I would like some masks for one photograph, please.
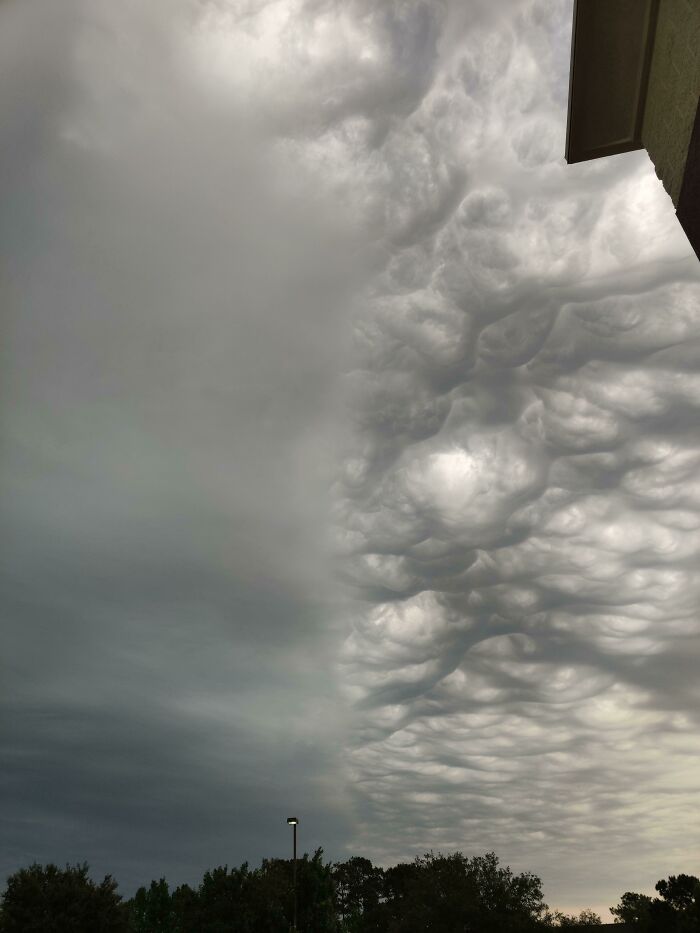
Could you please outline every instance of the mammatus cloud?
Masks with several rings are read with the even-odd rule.
[[[511,22],[464,23],[459,39],[436,45],[431,84],[410,115],[397,115],[382,141],[354,156],[358,201],[370,203],[379,178],[384,205],[376,240],[384,256],[357,322],[358,370],[348,378],[349,406],[357,427],[336,492],[341,571],[358,596],[357,615],[339,667],[348,700],[356,705],[355,738],[347,757],[361,815],[356,845],[384,860],[412,856],[416,846],[496,850],[543,873],[554,900],[605,907],[626,887],[641,887],[697,858],[698,704],[700,515],[697,500],[700,280],[697,264],[644,153],[568,168],[563,160],[569,3],[513,5]],[[432,6],[438,33],[450,19],[449,7]]]
[[[612,904],[624,889],[648,888],[662,875],[687,870],[698,854],[698,411],[700,274],[668,200],[643,152],[571,167],[563,161],[571,4],[549,0],[489,3],[287,0],[71,7],[46,47],[9,62],[46,90],[47,107],[3,96],[22,158],[10,159],[14,221],[2,230],[16,310],[5,378],[12,404],[7,509],[18,541],[11,574],[19,725],[8,742],[16,799],[24,800],[9,862],[35,854],[37,833],[29,824],[41,798],[59,836],[103,854],[110,869],[117,826],[137,825],[144,813],[132,811],[130,787],[146,787],[148,838],[185,840],[180,870],[272,852],[270,800],[301,800],[331,855],[353,850],[387,862],[433,848],[494,849],[515,867],[538,871],[550,902],[564,909]],[[341,446],[334,496],[339,575],[349,589],[344,603],[326,588],[323,475]],[[342,355],[347,306],[354,295],[354,363]],[[328,404],[343,372],[344,415]],[[80,784],[70,761],[80,756],[94,763]],[[140,834],[117,833],[125,853]],[[97,843],[87,813],[111,841]]]
[[[571,9],[569,3],[511,3],[499,16],[476,4],[466,14],[458,4],[273,4],[262,7],[246,47],[294,49],[295,69],[281,53],[265,76],[277,106],[263,115],[287,136],[284,145],[365,231],[373,269],[355,320],[357,369],[345,378],[353,428],[336,495],[341,573],[358,597],[356,618],[338,669],[348,698],[356,706],[355,740],[347,758],[360,816],[355,846],[385,860],[412,855],[416,845],[498,850],[540,870],[561,902],[611,904],[624,885],[641,887],[696,855],[697,732],[698,525],[694,475],[699,446],[697,356],[691,348],[700,335],[698,267],[644,153],[568,168],[563,159]],[[298,106],[314,115],[311,122],[290,117]]]

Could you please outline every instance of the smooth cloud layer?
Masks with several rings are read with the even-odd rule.
[[[336,428],[336,369],[347,341],[344,303],[350,277],[342,221],[293,191],[264,131],[193,76],[193,10],[184,5],[70,4],[57,16],[52,4],[4,4],[2,11],[3,104],[16,122],[2,120],[6,163],[2,241],[4,284],[2,519],[5,547],[3,587],[6,710],[2,718],[5,838],[1,867],[5,874],[32,860],[88,859],[95,872],[112,871],[126,890],[163,872],[173,881],[192,880],[210,865],[287,852],[286,814],[298,806],[307,818],[305,845],[337,846],[347,830],[332,741],[343,723],[328,661],[335,636],[326,622],[333,595],[326,543],[328,488]],[[35,93],[22,97],[25,77]]]
[[[190,813],[174,836],[190,847],[179,868],[216,860],[237,825],[240,859],[274,851],[269,799],[294,800],[334,857],[346,847],[388,862],[432,847],[477,853],[493,847],[506,862],[542,873],[550,901],[561,908],[604,907],[697,859],[698,725],[698,361],[700,277],[694,257],[644,152],[568,167],[563,157],[572,4],[563,0],[502,3],[230,2],[189,6],[83,12],[30,58],[12,61],[59,97],[49,109],[7,99],[31,129],[23,158],[9,162],[23,192],[3,240],[25,315],[17,313],[7,379],[13,414],[7,502],[19,542],[13,567],[17,657],[25,659],[27,619],[59,653],[42,652],[20,712],[59,705],[66,731],[70,705],[87,738],[73,750],[97,762],[76,797],[57,796],[62,829],[87,825],[84,799],[123,801],[104,825],[135,825],[123,792],[95,793],[106,772],[147,783],[149,801],[162,800],[162,773],[177,774],[150,835],[176,811]],[[22,726],[8,744],[19,763],[50,743],[30,773],[45,775],[58,757],[65,784],[73,774],[60,729]],[[342,449],[334,495],[337,565],[351,596],[344,602],[328,591],[322,478],[336,440]],[[43,792],[21,763],[13,774],[26,790],[26,821]],[[343,357],[343,324],[353,295],[354,364]],[[110,725],[115,707],[134,725],[145,708],[158,709],[127,734]],[[8,862],[13,864],[38,834],[22,825]],[[220,823],[223,788],[234,771],[236,805]],[[328,404],[343,369],[344,415]],[[91,733],[84,696],[104,699]],[[123,664],[105,678],[93,672],[119,651]],[[162,735],[160,758],[145,752],[153,734]],[[291,773],[290,795],[268,778]],[[339,705],[331,680],[334,673],[347,703]],[[219,826],[221,851],[209,845]]]

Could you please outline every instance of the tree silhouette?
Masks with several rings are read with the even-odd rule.
[[[310,859],[307,852],[297,862],[296,878],[297,888],[297,928],[305,933],[333,933],[336,929],[334,888],[331,865],[322,863],[323,850],[319,847]],[[293,861],[280,859],[264,860],[257,874],[261,892],[266,902],[277,905],[285,922],[284,933],[288,931],[293,915]]]
[[[555,910],[551,917],[551,922],[559,927],[582,926],[596,926],[602,924],[602,918],[591,909],[586,908],[577,915],[568,915]]]
[[[477,933],[517,933],[536,929],[546,911],[542,896],[540,879],[529,873],[514,875],[509,867],[500,867],[498,859],[494,853],[468,858],[459,852],[449,855],[435,854],[431,852],[409,864],[402,863],[387,869],[384,874],[383,901],[379,909],[386,925],[377,927],[391,933],[411,933],[428,930],[438,933]]]
[[[359,856],[334,864],[324,863],[321,847],[310,857],[306,852],[297,862],[298,933],[526,933],[537,930],[601,925],[600,917],[589,909],[572,916],[549,910],[543,900],[540,878],[528,872],[516,875],[491,852],[480,856],[432,853],[384,869]],[[87,863],[63,869],[35,864],[11,874],[0,902],[0,933],[289,933],[293,915],[293,860],[264,858],[259,868],[220,866],[206,872],[197,888],[184,884],[171,892],[164,877],[143,887],[125,904],[117,893],[117,884],[108,874],[99,885],[89,878]],[[617,923],[625,923],[642,933],[700,933],[700,879],[681,873],[656,883],[657,898],[626,891],[612,911]]]
[[[649,919],[649,911],[652,901],[651,897],[633,892],[624,892],[618,905],[610,908],[610,912],[616,917],[616,922],[633,924],[639,927],[640,931],[646,929]]]
[[[128,929],[128,912],[117,892],[117,884],[108,874],[98,886],[89,876],[87,863],[61,869],[54,864],[44,866],[34,863],[28,868],[21,869],[8,878],[6,889],[2,897],[1,933],[105,933],[125,933]]]
[[[173,902],[165,879],[161,878],[158,882],[152,881],[148,890],[144,887],[139,888],[134,897],[128,904],[129,908],[130,928],[134,933],[169,933],[173,930],[175,918]]]
[[[625,892],[617,906],[610,908],[612,914],[617,918],[617,922],[626,922],[632,924],[642,933],[697,933],[700,929],[700,880],[695,876],[680,874],[657,882],[655,889],[662,897],[654,898],[633,892]]]
[[[201,915],[199,894],[186,883],[176,888],[171,895],[171,900],[173,920],[173,933],[193,933],[201,928]]]
[[[344,862],[334,864],[332,872],[332,877],[335,888],[336,911],[343,931],[351,932],[379,929],[378,910],[384,887],[384,870],[378,867],[374,867],[369,859],[363,857],[355,856]]]

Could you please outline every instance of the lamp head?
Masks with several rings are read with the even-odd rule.
[[[299,821],[297,817],[288,817],[286,822],[290,825],[297,825]]]

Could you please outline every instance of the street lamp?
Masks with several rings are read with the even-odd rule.
[[[297,826],[299,821],[297,817],[287,817],[287,823],[293,827],[293,887],[294,897],[293,920],[293,931],[296,933],[297,925],[297,902],[296,879],[297,840]]]

